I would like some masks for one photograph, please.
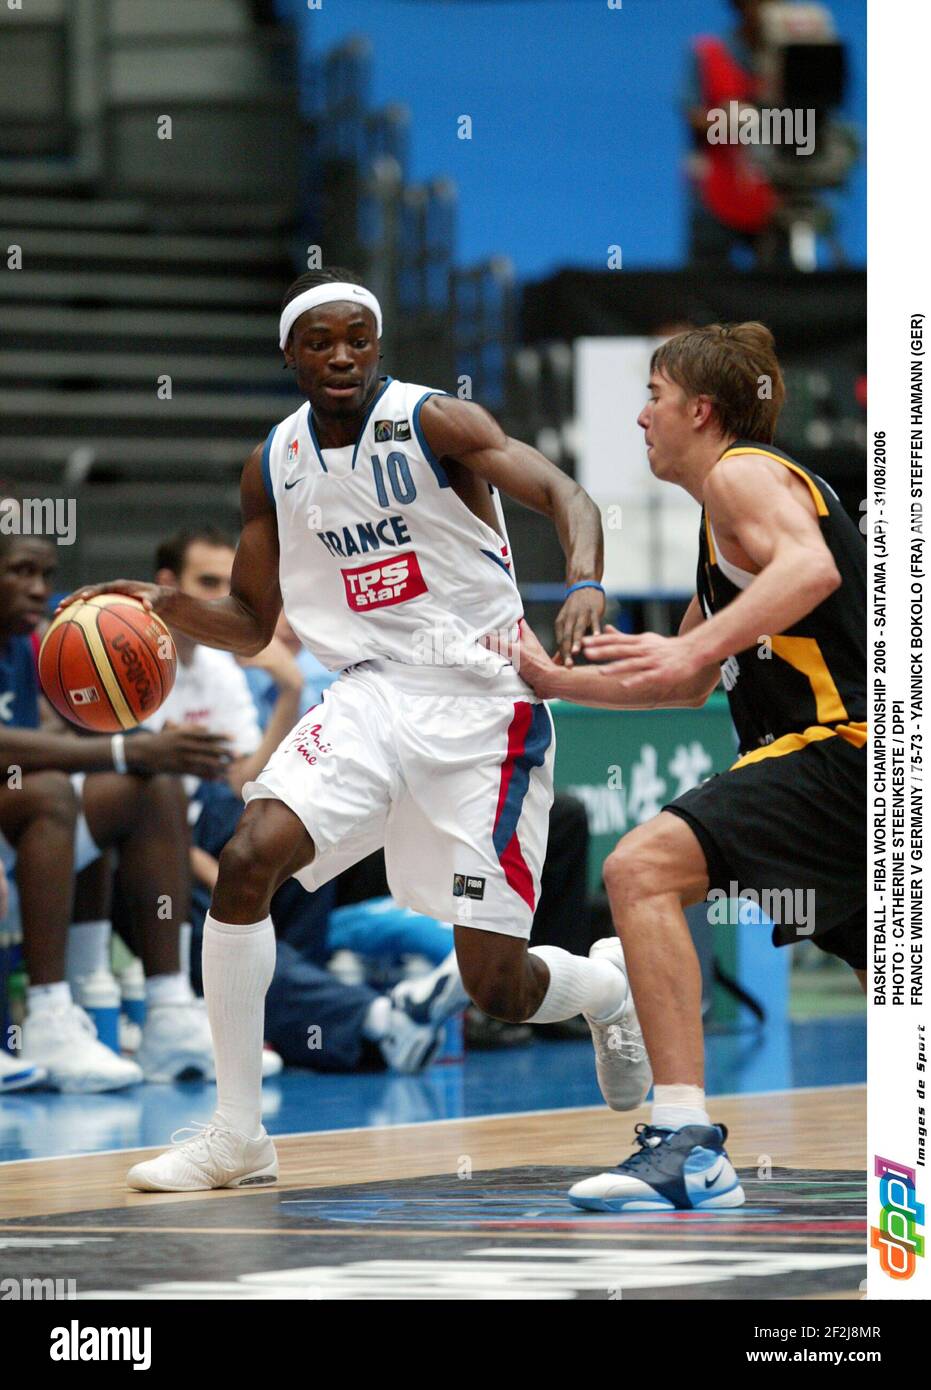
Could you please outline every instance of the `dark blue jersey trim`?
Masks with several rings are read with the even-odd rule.
[[[328,471],[323,456],[322,450],[318,440],[315,428],[312,409],[308,405],[308,411],[307,418],[308,428],[312,443],[322,469],[326,474]]]
[[[273,440],[278,426],[274,425],[270,431],[263,446],[262,455],[262,471],[265,488],[272,505],[276,505],[271,476],[270,463],[270,452]]]
[[[384,384],[372,402],[362,423],[353,452],[351,468],[355,468],[359,444],[364,436],[368,423],[376,406],[392,383],[393,378],[389,375],[384,378]]]
[[[513,582],[514,578],[512,571],[501,557],[486,549],[481,549],[480,553],[490,559],[502,569]]]
[[[422,396],[415,405],[412,417],[412,424],[419,444],[441,488],[449,487],[451,485],[447,474],[440,461],[435,455],[426,438],[421,425],[420,416],[422,405],[432,396],[449,394],[442,391],[429,391]]]

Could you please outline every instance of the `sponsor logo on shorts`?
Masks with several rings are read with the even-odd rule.
[[[460,874],[454,874],[453,887],[453,896],[482,900],[484,896],[486,879],[482,877]]]
[[[394,423],[394,440],[399,441],[409,441],[411,438],[411,427],[408,420],[403,420]]]
[[[374,428],[374,437],[376,442],[386,442],[392,440],[393,422],[387,420],[375,421]]]
[[[342,570],[348,606],[355,612],[367,612],[373,609],[402,603],[426,593],[427,587],[422,575],[416,553],[411,551],[378,563]]]
[[[291,746],[311,765],[315,765],[318,760],[318,755],[325,755],[332,752],[332,745],[321,738],[322,727],[320,723],[316,723],[309,725],[300,725],[291,741]]]

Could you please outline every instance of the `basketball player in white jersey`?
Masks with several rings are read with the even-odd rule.
[[[570,666],[586,632],[598,632],[604,607],[601,517],[587,494],[536,450],[506,435],[482,408],[434,389],[379,376],[380,305],[349,271],[334,270],[301,276],[284,296],[279,343],[305,402],[274,428],[246,462],[241,488],[243,524],[228,598],[205,601],[154,585],[119,580],[79,592],[130,592],[195,641],[252,656],[269,643],[281,608],[304,644],[340,677],[281,744],[260,776],[243,788],[247,807],[223,855],[204,934],[203,977],[216,1058],[218,1105],[212,1123],[157,1158],[134,1166],[128,1183],[139,1190],[175,1191],[263,1184],[277,1180],[277,1156],[260,1118],[263,1001],[276,961],[269,899],[290,875],[312,891],[383,844],[390,887],[397,902],[454,924],[456,950],[464,987],[481,1010],[506,1021],[553,1022],[584,1013],[592,1026],[601,1088],[615,1109],[640,1104],[651,1081],[617,940],[596,944],[591,959],[527,944],[540,883],[552,793],[553,729],[548,709],[522,680],[510,659],[522,613],[498,490],[553,518],[566,558],[567,596],[555,623],[559,651]]]

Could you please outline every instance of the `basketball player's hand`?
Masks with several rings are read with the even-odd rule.
[[[572,668],[574,657],[582,651],[582,639],[588,633],[600,634],[605,605],[605,596],[599,589],[583,588],[570,594],[560,610],[554,625],[559,657],[566,668]]]
[[[143,732],[127,739],[125,745],[127,762],[131,770],[147,773],[161,772],[192,775],[204,780],[212,780],[225,775],[233,758],[232,744],[225,735],[213,733],[197,725],[183,725],[164,729],[156,733]]]
[[[95,585],[86,585],[74,591],[59,602],[55,611],[56,615],[70,604],[104,594],[120,593],[133,597],[141,602],[146,611],[158,611],[161,601],[173,592],[170,588],[152,583],[119,579]]]
[[[555,697],[554,678],[562,668],[548,654],[524,618],[520,625],[520,642],[517,663],[517,669],[521,678],[527,682],[538,696],[544,699]]]
[[[614,626],[608,623],[600,633],[584,636],[583,641],[583,652],[588,662],[599,663],[619,660],[629,653],[623,641],[631,635],[622,633]]]
[[[666,637],[653,633],[627,634],[611,629],[604,634],[596,635],[585,640],[583,649],[590,660],[606,663],[599,666],[599,674],[622,680],[624,692],[637,697],[648,696],[657,700],[672,696],[695,677],[701,668],[687,639],[682,637]]]

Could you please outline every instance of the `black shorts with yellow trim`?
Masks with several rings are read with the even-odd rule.
[[[785,946],[808,940],[860,970],[867,966],[866,914],[867,854],[866,811],[867,783],[866,725],[850,723],[831,727],[821,725],[787,735],[742,756],[728,771],[718,774],[663,808],[687,822],[701,845],[708,866],[709,887],[734,898],[749,893],[765,907],[770,904],[774,945]]]

